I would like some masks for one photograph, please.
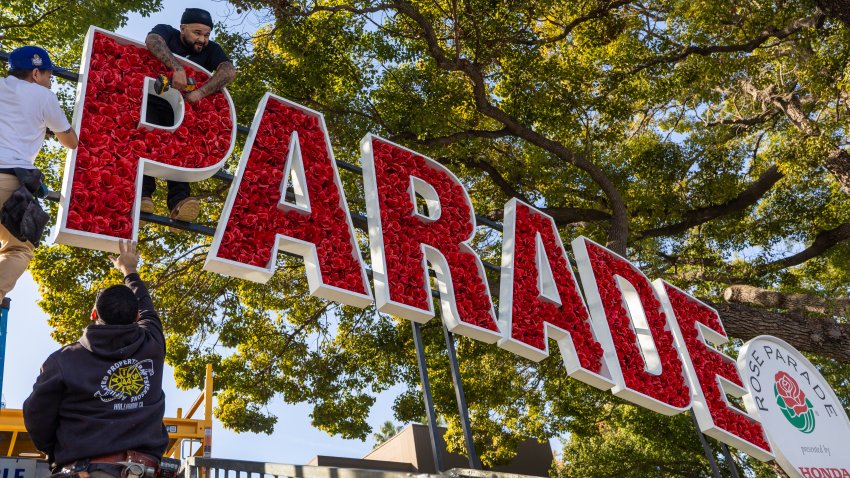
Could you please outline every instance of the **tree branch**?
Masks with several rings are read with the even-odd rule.
[[[746,126],[752,126],[764,123],[768,121],[776,115],[776,113],[772,111],[768,111],[753,117],[743,118],[725,119],[707,122],[706,125],[710,127],[723,125]]]
[[[688,211],[680,222],[636,233],[637,238],[668,236],[682,233],[693,227],[700,225],[717,218],[739,212],[754,204],[764,196],[784,175],[779,170],[777,166],[773,165],[762,173],[756,181],[751,184],[734,198],[722,204],[709,206]]]
[[[496,139],[511,135],[507,128],[503,128],[498,130],[469,130],[459,131],[445,136],[420,139],[414,134],[409,132],[398,133],[389,138],[393,140],[404,139],[415,141],[418,143],[433,146],[442,146],[451,144],[458,141],[470,138],[479,138]]]
[[[569,23],[563,26],[561,33],[552,37],[535,40],[527,40],[515,39],[512,43],[531,46],[538,46],[553,43],[564,40],[576,27],[588,21],[601,18],[606,15],[612,10],[628,5],[633,2],[629,0],[620,0],[616,1],[610,1],[604,2],[599,6],[586,14],[576,18]]]
[[[846,0],[816,0],[816,6],[830,18],[836,19],[842,22],[844,26],[850,28],[850,3]]]
[[[487,82],[479,65],[465,58],[450,58],[440,45],[433,26],[424,15],[406,1],[399,1],[396,5],[397,10],[418,25],[422,32],[428,51],[439,67],[447,71],[455,71],[464,73],[472,84],[474,98],[477,110],[485,115],[502,123],[513,134],[544,150],[553,154],[564,162],[573,165],[586,172],[600,187],[608,198],[612,208],[611,225],[608,236],[607,246],[616,252],[624,254],[628,239],[628,214],[623,197],[609,177],[598,167],[583,156],[527,127],[491,103],[487,91]]]
[[[491,164],[485,160],[479,159],[473,164],[477,167],[488,174],[492,181],[508,196],[517,198],[527,203],[531,203],[527,196],[518,190],[504,178],[498,170]]]
[[[39,16],[26,23],[8,24],[0,25],[0,30],[3,30],[17,28],[32,28],[44,21],[46,17],[62,9],[67,9],[68,5],[68,1],[66,3],[58,5],[54,8],[46,11]]]
[[[545,213],[549,215],[554,219],[557,226],[563,226],[573,224],[580,222],[589,222],[610,220],[611,216],[608,212],[587,208],[552,207],[540,209]]]
[[[707,56],[717,53],[734,53],[739,52],[750,53],[762,45],[771,38],[784,39],[802,29],[817,26],[825,17],[821,12],[813,16],[797,19],[781,30],[771,26],[766,29],[759,35],[747,42],[739,44],[704,46],[688,46],[679,52],[660,56],[639,65],[630,71],[629,76],[651,67],[666,63],[677,63],[694,54],[702,56]]]
[[[809,137],[821,137],[821,132],[816,122],[810,119],[804,110],[797,93],[777,94],[775,85],[771,85],[766,88],[760,90],[748,80],[742,80],[741,85],[743,90],[758,102],[771,105],[784,113],[791,123],[805,135]],[[850,154],[832,143],[822,164],[835,177],[845,194],[850,195]]]
[[[840,323],[828,318],[814,318],[792,313],[777,313],[741,304],[727,303],[715,303],[705,299],[699,299],[718,310],[727,333],[745,341],[760,335],[772,335],[786,341],[799,350],[833,358],[843,363],[850,363],[850,324]]]
[[[789,294],[760,288],[754,286],[741,284],[728,287],[724,292],[724,299],[728,302],[753,305],[776,309],[784,309],[796,312],[805,312],[833,316],[850,316],[850,299],[844,298],[830,299],[810,294],[790,293]]]
[[[846,222],[832,229],[819,232],[810,246],[802,251],[786,258],[771,262],[757,268],[757,273],[761,275],[767,273],[801,264],[806,261],[820,255],[840,243],[850,239],[850,222]]]

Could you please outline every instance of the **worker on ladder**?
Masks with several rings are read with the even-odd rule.
[[[70,149],[77,148],[78,139],[59,104],[57,97],[50,89],[54,67],[47,52],[37,46],[26,46],[13,50],[9,57],[9,75],[0,80],[0,167],[0,248],[0,302],[6,296],[26,269],[33,256],[34,247],[38,245],[48,218],[33,199],[41,187],[42,175],[34,163],[46,137],[53,135],[64,146]]]

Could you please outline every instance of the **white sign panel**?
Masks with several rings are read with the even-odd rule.
[[[0,458],[0,478],[35,478],[36,474],[36,460],[28,459]]]
[[[777,461],[787,474],[794,478],[850,478],[850,455],[847,451],[850,443],[850,422],[841,404],[829,385],[813,365],[794,348],[782,340],[768,336],[760,336],[749,341],[742,348],[737,360],[742,378],[750,393],[749,399],[745,399],[745,404],[749,412],[758,416],[766,432]]]

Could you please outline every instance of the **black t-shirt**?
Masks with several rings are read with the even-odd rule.
[[[169,49],[174,55],[182,57],[194,62],[202,66],[212,73],[222,62],[231,61],[221,47],[215,41],[209,41],[208,45],[199,53],[194,53],[194,50],[187,47],[182,41],[180,37],[180,31],[167,24],[158,24],[149,32],[161,36],[165,41]]]
[[[158,24],[150,32],[158,35],[164,39],[170,51],[175,55],[185,58],[198,64],[212,73],[222,62],[231,61],[221,47],[213,41],[209,41],[208,45],[201,52],[197,54],[183,43],[180,37],[180,31],[166,24]],[[152,94],[148,98],[148,104],[146,121],[150,123],[165,126],[172,126],[174,122],[174,114],[171,105],[165,100],[156,95]]]

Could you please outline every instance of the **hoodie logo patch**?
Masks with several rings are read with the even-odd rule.
[[[143,406],[142,398],[148,393],[150,387],[149,378],[154,375],[153,361],[149,359],[140,361],[133,359],[125,359],[114,364],[109,368],[100,383],[100,390],[93,395],[106,403],[117,400],[121,402],[113,405],[115,410],[126,410],[139,408]]]

